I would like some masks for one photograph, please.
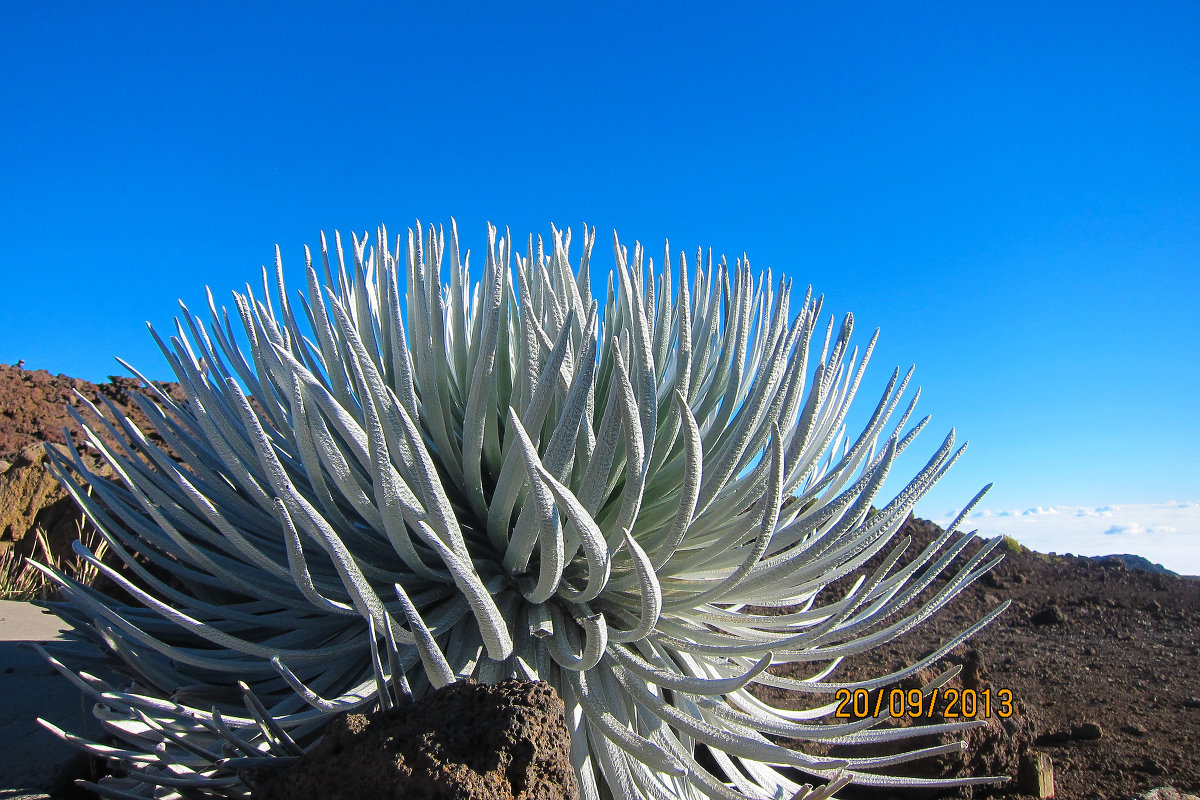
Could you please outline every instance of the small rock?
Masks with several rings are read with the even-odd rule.
[[[1030,751],[1023,756],[1020,763],[1018,774],[1018,789],[1023,793],[1042,800],[1055,797],[1053,762],[1049,755],[1035,751]]]
[[[1182,705],[1187,708],[1200,708],[1200,697],[1196,697],[1192,696],[1187,698],[1182,701]]]
[[[1053,604],[1033,615],[1030,620],[1033,624],[1041,626],[1055,624],[1065,624],[1068,620],[1066,615],[1057,604]]]
[[[18,466],[36,466],[41,464],[45,457],[45,447],[43,443],[39,441],[35,441],[22,448],[17,454],[15,464]]]
[[[1100,725],[1094,722],[1086,722],[1072,728],[1071,735],[1072,739],[1088,741],[1101,739],[1104,734]]]
[[[1200,800],[1196,795],[1182,793],[1178,790],[1172,787],[1161,787],[1147,791],[1143,794],[1137,796],[1134,800]]]
[[[1143,725],[1136,723],[1135,724],[1127,725],[1121,728],[1122,732],[1138,737],[1141,737],[1146,735],[1148,731]]]
[[[1149,756],[1145,756],[1137,769],[1142,772],[1153,775],[1163,775],[1166,771],[1165,767],[1160,762]]]
[[[1071,740],[1071,732],[1059,730],[1046,733],[1039,736],[1035,739],[1035,743],[1041,745],[1061,745]],[[1053,702],[1047,702],[1046,706],[1054,706]]]

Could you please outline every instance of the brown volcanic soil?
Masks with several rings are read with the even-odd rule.
[[[1058,799],[1129,798],[1154,787],[1169,786],[1194,793],[1200,792],[1200,579],[1128,570],[1120,560],[1047,555],[1005,547],[1006,560],[935,615],[899,640],[847,661],[829,680],[876,676],[908,665],[1006,600],[1013,605],[987,629],[950,653],[944,663],[968,664],[954,686],[1012,690],[1019,713],[1005,725],[997,720],[968,737],[970,748],[963,758],[940,757],[931,765],[938,774],[1013,774],[1018,756],[1031,748],[1053,758]],[[98,405],[102,396],[110,399],[148,434],[151,429],[130,397],[139,382],[120,377],[105,385],[0,364],[0,514],[13,512],[16,527],[34,520],[57,531],[51,542],[70,533],[73,505],[55,486],[42,486],[36,454],[28,446],[43,441],[63,443],[61,428],[68,425],[78,446],[78,428],[64,410],[76,389]],[[941,530],[925,520],[909,520],[901,534],[914,537],[905,556],[912,557]],[[974,790],[974,796],[1019,797],[1014,781],[998,789]],[[0,526],[0,549],[23,537],[26,532]],[[919,793],[885,790],[859,795],[877,798],[918,797]],[[919,761],[912,774],[929,774],[930,763]],[[177,398],[178,386],[163,384]]]
[[[103,399],[111,401],[123,414],[130,417],[157,444],[162,444],[133,400],[133,394],[141,389],[141,382],[133,377],[111,376],[108,383],[96,384],[63,375],[52,375],[45,370],[28,370],[0,363],[0,459],[11,461],[5,454],[14,454],[33,442],[50,442],[64,444],[63,428],[68,427],[76,446],[83,444],[79,426],[66,410],[67,405],[74,407],[87,418],[90,414],[74,394],[76,390],[99,408],[104,409]],[[159,383],[176,401],[184,398],[177,384]]]
[[[0,363],[0,552],[13,547],[19,555],[35,554],[34,530],[39,527],[46,531],[51,551],[73,561],[70,544],[79,534],[84,516],[46,468],[43,443],[51,443],[66,453],[67,433],[90,469],[107,478],[113,474],[87,442],[77,421],[66,411],[69,405],[92,423],[96,420],[76,392],[108,415],[106,400],[125,416],[129,417],[157,446],[164,444],[133,399],[142,384],[136,378],[112,376],[109,383],[99,385],[62,375],[52,375],[44,370],[27,370]],[[183,395],[177,384],[158,384],[171,397],[182,401]],[[110,447],[117,444],[105,431],[103,438]]]
[[[1015,775],[1019,756],[1030,749],[1050,755],[1059,800],[1126,800],[1156,787],[1170,786],[1190,794],[1200,792],[1200,579],[1128,569],[1121,559],[1048,555],[1025,550],[1009,540],[993,553],[1005,553],[1005,559],[937,614],[901,638],[846,663],[829,680],[849,680],[883,675],[911,664],[1007,600],[1013,603],[1000,617],[904,688],[919,686],[954,663],[966,666],[953,687],[971,686],[977,691],[1011,689],[1018,713],[1004,724],[994,716],[990,726],[967,735],[968,749],[962,758],[947,757],[916,763],[906,775]],[[897,537],[914,537],[906,556],[917,553],[942,531],[931,521],[909,519]],[[1000,786],[953,790],[946,797],[1020,797],[1016,779]],[[881,790],[854,796],[883,798],[929,796],[913,791]],[[829,754],[866,755],[860,750],[830,750]],[[976,551],[982,540],[967,546],[968,555]]]

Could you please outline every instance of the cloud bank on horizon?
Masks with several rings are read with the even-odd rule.
[[[1168,501],[1163,503],[1117,504],[1095,507],[1073,506],[1038,506],[1022,510],[982,510],[973,512],[961,527],[965,530],[977,529],[981,536],[1009,535],[1029,548],[1042,552],[1070,553],[1088,556],[1135,553],[1182,575],[1200,575],[1200,501]],[[954,518],[952,514],[936,521],[945,526]]]

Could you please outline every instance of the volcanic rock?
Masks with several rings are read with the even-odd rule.
[[[43,465],[44,447],[41,443],[32,443],[17,452],[6,468],[0,472],[0,541],[20,541],[34,526],[35,520],[40,512],[66,498],[66,494]]]
[[[1063,624],[1067,622],[1067,616],[1057,604],[1052,603],[1047,607],[1030,617],[1030,622],[1037,626]]]
[[[293,767],[271,779],[255,792],[256,800],[297,800],[320,797],[330,800],[417,800],[577,800],[579,791],[569,756],[569,739],[562,700],[548,683],[507,680],[491,686],[468,680],[451,684],[407,706],[370,715],[348,714],[333,720],[322,741]]]

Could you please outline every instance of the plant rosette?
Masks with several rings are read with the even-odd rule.
[[[78,455],[48,450],[52,467],[130,575],[114,570],[77,543],[77,552],[140,604],[124,605],[46,566],[67,597],[54,610],[74,624],[78,642],[47,657],[96,701],[95,711],[118,744],[98,745],[44,724],[120,767],[94,787],[107,797],[250,796],[245,774],[294,763],[337,713],[395,706],[464,677],[490,683],[511,677],[545,680],[562,695],[582,798],[821,798],[850,782],[872,786],[963,785],[995,778],[919,779],[888,775],[895,764],[961,749],[960,743],[838,760],[807,755],[803,742],[875,743],[980,726],[984,720],[899,728],[883,714],[848,722],[832,719],[837,690],[877,689],[934,663],[1003,610],[1003,605],[908,669],[867,681],[834,681],[837,664],[907,633],[997,562],[990,544],[955,562],[971,537],[954,533],[982,491],[939,540],[902,564],[907,541],[892,541],[914,505],[958,457],[953,431],[899,494],[873,507],[895,457],[910,446],[928,418],[907,427],[916,399],[896,414],[912,373],[894,371],[864,429],[850,438],[844,424],[875,342],[851,349],[853,316],[820,327],[822,299],[809,292],[793,310],[790,280],[752,274],[748,260],[671,259],[668,246],[659,273],[638,244],[631,253],[616,240],[605,297],[593,297],[590,264],[596,234],[585,229],[578,266],[570,264],[571,231],[528,242],[524,257],[491,225],[478,284],[451,228],[409,231],[406,242],[354,237],[348,264],[339,235],[331,254],[322,235],[319,265],[306,250],[307,292],[288,299],[278,248],[273,277],[264,267],[262,296],[236,293],[234,319],[208,295],[209,325],[185,308],[169,341],[153,333],[188,399],[178,403],[140,374],[149,395],[138,400],[164,447],[111,408],[108,416],[83,399],[77,417],[119,480],[102,480]],[[84,657],[96,645],[130,681],[118,686],[67,666]],[[754,685],[790,690],[812,701],[802,711],[773,707],[748,690]],[[833,596],[824,589],[879,555],[882,563]],[[951,570],[942,587],[918,602],[922,590]],[[924,687],[930,693],[954,677],[951,670]],[[121,449],[106,446],[101,429],[115,435]],[[797,770],[819,785],[796,784]],[[769,737],[797,740],[793,750]]]

